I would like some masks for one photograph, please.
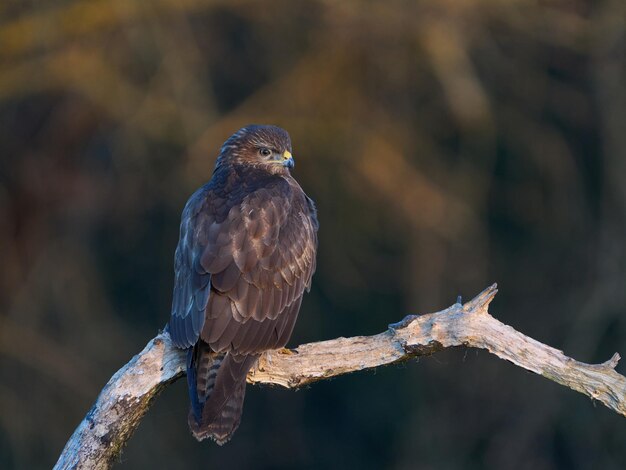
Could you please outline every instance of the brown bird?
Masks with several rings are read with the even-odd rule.
[[[193,435],[199,440],[211,438],[221,445],[231,438],[240,422],[248,372],[263,351],[284,347],[290,337],[298,315],[304,291],[310,289],[312,276],[315,270],[318,226],[315,206],[289,172],[294,165],[290,138],[287,132],[275,126],[250,125],[237,131],[222,146],[211,180],[192,195],[182,213],[179,242],[175,254],[175,281],[169,331],[175,346],[188,349],[187,374],[191,406],[188,420]]]

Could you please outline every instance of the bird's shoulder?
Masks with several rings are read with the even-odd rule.
[[[315,231],[317,231],[319,227],[317,216],[317,209],[313,199],[306,194],[295,178],[290,175],[285,178],[285,182],[290,186],[290,193],[292,198],[291,202],[294,210],[309,217],[312,221]]]
[[[208,219],[219,224],[226,220],[234,207],[240,207],[243,203],[261,205],[270,200],[280,200],[284,205],[300,200],[305,201],[306,196],[294,179],[252,168],[229,168],[224,170],[216,170],[210,181],[198,189],[188,200],[183,211],[183,220],[204,220]]]

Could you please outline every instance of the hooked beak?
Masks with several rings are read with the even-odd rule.
[[[285,151],[282,156],[282,162],[283,166],[284,166],[291,169],[295,167],[295,162],[292,155],[289,151]]]

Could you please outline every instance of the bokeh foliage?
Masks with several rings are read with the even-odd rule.
[[[210,177],[218,146],[231,133],[249,122],[280,124],[291,133],[296,161],[295,176],[318,205],[321,226],[318,270],[291,343],[378,332],[406,314],[438,310],[497,281],[502,289],[492,308],[495,317],[584,361],[604,361],[615,351],[626,352],[626,120],[625,5],[623,1],[437,0],[372,2],[341,1],[57,0],[45,2],[8,0],[0,6],[0,468],[49,468],[106,380],[164,325],[169,314],[179,214],[188,196]],[[424,468],[617,469],[626,467],[626,421],[582,397],[480,352],[457,350],[398,367],[344,377],[297,392],[250,388],[242,425],[234,440],[224,448],[194,442],[186,427],[187,395],[182,381],[162,394],[122,456],[119,468]]]

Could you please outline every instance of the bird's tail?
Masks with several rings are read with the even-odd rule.
[[[210,438],[220,445],[226,443],[232,436],[240,424],[246,385],[246,377],[249,370],[258,359],[258,355],[234,355],[230,353],[214,353],[206,343],[199,341],[195,347],[190,349],[187,362],[189,391],[191,400],[191,406],[188,419],[192,434],[199,440]]]

